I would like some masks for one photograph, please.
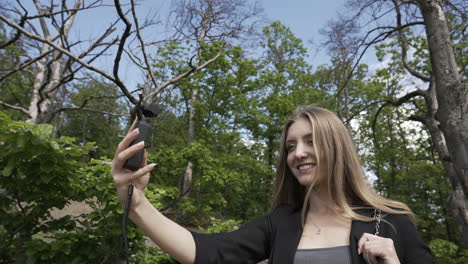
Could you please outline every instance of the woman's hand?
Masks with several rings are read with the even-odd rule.
[[[154,168],[155,164],[147,165],[147,157],[146,152],[144,153],[141,165],[139,170],[133,172],[123,167],[126,161],[136,153],[144,148],[144,142],[129,147],[132,141],[136,139],[139,133],[138,129],[134,129],[136,122],[131,127],[128,134],[124,138],[118,145],[111,167],[111,174],[115,183],[119,199],[122,205],[124,206],[127,198],[127,191],[129,183],[134,185],[134,190],[132,198],[132,208],[136,208],[141,202],[145,198],[144,191],[149,181],[150,171]]]
[[[388,238],[381,237],[367,233],[364,233],[360,239],[358,243],[358,254],[362,254],[366,262],[370,264],[398,264],[400,263],[395,249],[394,244],[392,239]]]

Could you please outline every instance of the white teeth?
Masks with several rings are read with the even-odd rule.
[[[299,171],[300,170],[303,170],[311,168],[316,166],[316,164],[304,164],[306,165],[302,165],[298,166]]]

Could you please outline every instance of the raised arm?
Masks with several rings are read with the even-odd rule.
[[[119,144],[112,162],[111,174],[115,184],[120,202],[124,207],[127,197],[127,191],[128,185],[132,183],[134,185],[134,189],[129,217],[145,234],[163,250],[181,263],[194,263],[195,259],[195,243],[193,237],[189,231],[166,217],[157,210],[148,200],[144,194],[145,189],[149,181],[150,174],[155,164],[147,164],[147,157],[145,152],[140,169],[134,172],[123,168],[124,163],[133,155],[140,150],[144,148],[144,144],[137,144],[129,147],[130,143],[138,137],[138,130],[133,129],[133,124],[129,132]]]

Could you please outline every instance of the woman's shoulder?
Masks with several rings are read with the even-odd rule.
[[[403,231],[409,228],[415,228],[416,226],[411,220],[409,216],[406,214],[387,213],[383,213],[382,215],[382,219],[391,223],[394,226],[399,228],[397,229],[401,231],[399,232],[405,232]]]
[[[302,209],[296,205],[284,203],[282,203],[273,208],[273,209],[271,212],[271,214],[292,214],[296,213]]]
[[[280,204],[273,208],[273,209],[268,215],[271,220],[275,222],[278,222],[289,221],[293,218],[300,217],[301,212],[301,208],[292,204]]]

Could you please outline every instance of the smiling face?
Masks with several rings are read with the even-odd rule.
[[[316,187],[323,181],[322,177],[323,173],[320,173],[318,166],[318,159],[314,147],[311,122],[304,118],[297,118],[290,126],[287,131],[285,146],[287,153],[287,164],[291,172],[301,185],[308,186],[313,182]]]

